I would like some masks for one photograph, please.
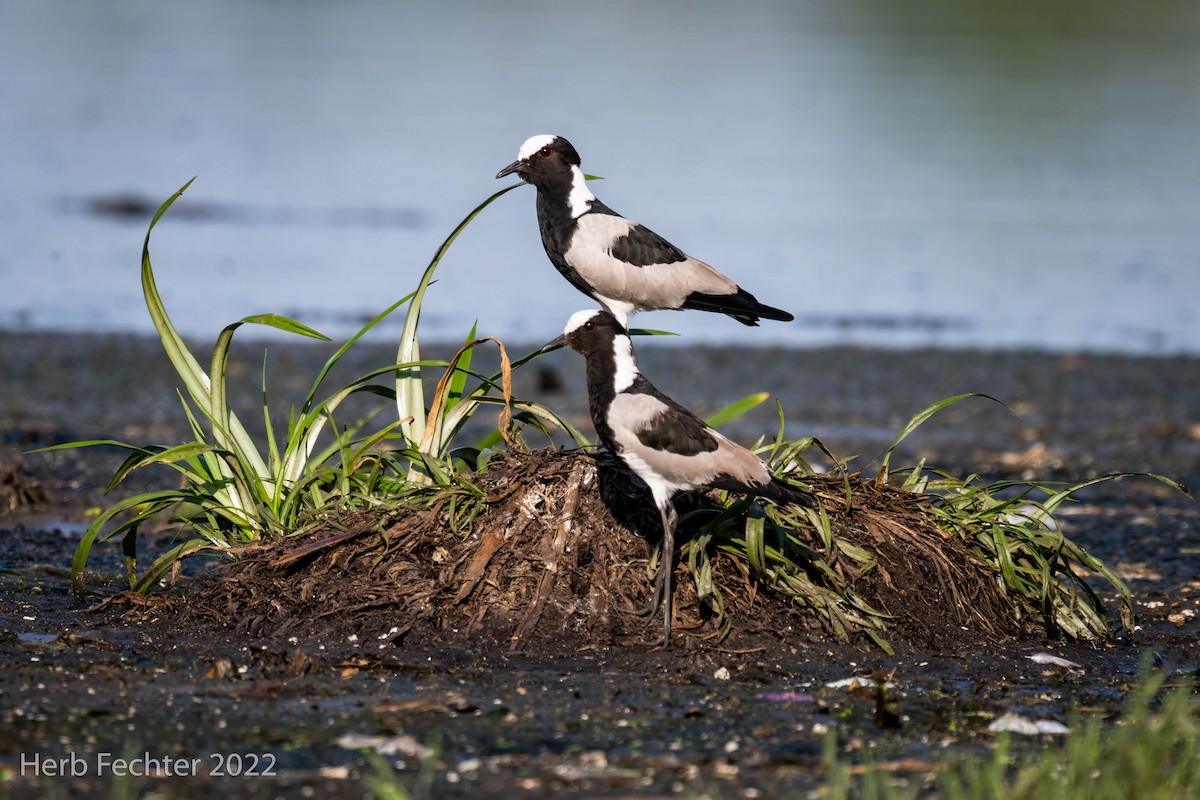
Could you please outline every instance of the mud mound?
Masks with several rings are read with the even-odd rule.
[[[384,643],[559,653],[653,640],[660,624],[627,611],[649,601],[659,518],[644,489],[609,459],[543,450],[530,453],[497,455],[478,483],[486,496],[468,531],[453,531],[450,497],[425,509],[349,515],[303,536],[247,550],[240,559],[202,580],[190,595],[187,613],[204,613],[255,637],[355,636]],[[812,484],[840,537],[877,555],[877,566],[863,572],[835,553],[823,553],[831,567],[871,606],[892,616],[886,635],[893,644],[935,648],[1019,635],[1023,631],[993,573],[960,542],[931,525],[917,507],[925,499],[856,476],[851,511],[845,511],[842,480],[821,477]],[[828,642],[831,631],[816,613],[755,583],[732,556],[714,552],[711,566],[730,621],[727,639],[680,566],[675,631],[684,646],[719,640],[724,648],[755,647],[768,641]],[[679,499],[681,515],[718,506],[696,493]],[[692,532],[681,524],[682,541]]]

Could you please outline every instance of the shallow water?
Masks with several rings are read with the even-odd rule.
[[[1154,15],[1120,2],[1004,4],[841,2],[697,3],[671,10],[542,3],[396,4],[374,0],[281,7],[268,2],[157,3],[9,0],[0,31],[0,148],[7,156],[0,192],[0,326],[17,329],[150,330],[137,277],[141,239],[152,209],[194,174],[200,178],[155,234],[155,265],[170,312],[184,332],[207,337],[241,315],[271,311],[289,314],[340,337],[408,291],[444,235],[479,200],[502,185],[491,178],[529,134],[554,130],[573,138],[589,170],[608,178],[596,190],[605,200],[727,272],[763,299],[796,312],[797,322],[754,330],[702,315],[654,315],[641,321],[711,343],[927,345],[1111,350],[1141,353],[1200,352],[1195,298],[1200,296],[1200,106],[1200,8],[1184,1],[1157,4]],[[529,188],[505,197],[470,228],[445,262],[422,319],[427,338],[463,338],[476,316],[483,334],[544,341],[586,300],[555,274],[540,251]]]

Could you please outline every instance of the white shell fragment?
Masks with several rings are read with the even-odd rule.
[[[1082,670],[1084,669],[1081,665],[1075,662],[1043,652],[1040,652],[1033,655],[1027,656],[1028,659],[1040,664],[1052,665],[1071,669]]]
[[[872,678],[866,677],[853,676],[825,683],[825,688],[854,690],[861,689],[873,689],[880,683]],[[884,683],[884,689],[890,689],[896,688],[896,684],[889,681]]]
[[[988,730],[992,732],[1009,732],[1024,735],[1064,735],[1070,732],[1068,726],[1053,720],[1035,720],[1010,712],[999,717],[988,726]]]
[[[383,755],[404,755],[421,759],[427,759],[433,755],[433,750],[419,743],[413,736],[406,734],[390,736],[350,733],[345,733],[335,741],[341,748],[354,750],[365,749],[373,750]]]

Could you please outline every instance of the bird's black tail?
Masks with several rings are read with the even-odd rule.
[[[770,484],[764,488],[759,495],[776,503],[789,504],[794,504],[812,508],[816,506],[817,502],[816,497],[806,490],[783,482],[777,478],[773,478]]]
[[[726,314],[747,326],[757,326],[759,318],[788,322],[794,319],[793,315],[783,310],[762,304],[751,294],[740,287],[735,294],[721,295],[696,292],[689,294],[681,308],[707,311]]]
[[[713,488],[761,497],[778,504],[794,504],[811,508],[817,505],[817,497],[804,488],[788,484],[773,476],[768,484],[749,483],[737,480],[725,475],[719,475],[707,484]]]

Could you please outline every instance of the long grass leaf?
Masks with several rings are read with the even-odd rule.
[[[747,396],[730,404],[707,418],[706,423],[713,428],[717,428],[726,423],[741,416],[750,410],[756,407],[766,400],[770,395],[766,392],[759,392]]]
[[[744,534],[747,560],[754,574],[761,577],[767,575],[768,571],[767,551],[765,539],[765,519],[761,517],[748,517],[745,522]]]
[[[203,539],[192,539],[174,547],[157,558],[131,589],[135,591],[144,593],[149,591],[177,562],[188,555],[203,550],[213,548]]]
[[[151,318],[168,357],[183,381],[188,393],[196,404],[203,408],[209,408],[209,378],[185,344],[169,317],[155,282],[149,251],[149,242],[154,228],[165,213],[192,183],[193,178],[161,205],[152,218],[143,243],[141,274],[144,298]],[[235,415],[231,415],[228,427],[232,434],[243,441],[251,441]],[[255,466],[264,472],[265,466],[260,463]]]
[[[879,471],[879,480],[886,481],[888,477],[888,473],[891,456],[900,443],[928,419],[939,411],[947,407],[970,397],[980,397],[991,400],[1007,408],[1004,403],[989,395],[978,393],[964,393],[936,402],[913,417],[897,435],[884,454]]]
[[[420,361],[419,346],[417,334],[420,312],[425,293],[439,264],[451,245],[476,216],[498,198],[525,184],[517,183],[495,192],[471,211],[454,229],[438,248],[422,275],[417,288],[412,295],[401,336],[396,360],[399,364]],[[401,427],[410,443],[419,443],[424,437],[425,416],[424,389],[419,368],[397,370],[396,387],[398,419],[412,418]]]
[[[85,591],[83,584],[83,576],[92,547],[98,539],[107,539],[138,524],[142,520],[185,498],[187,493],[176,489],[141,494],[121,500],[108,507],[95,518],[77,546],[72,559],[71,574],[72,591],[81,597]],[[140,506],[143,510],[135,518],[102,536],[107,523],[120,513]]]
[[[470,369],[474,351],[472,347],[464,347],[456,368],[452,372],[449,384],[445,407],[448,410],[454,407],[462,398],[467,380],[470,374]],[[477,340],[477,332],[478,322],[476,321],[472,326],[466,340],[467,344]]]
[[[298,321],[278,314],[260,314],[246,317],[241,320],[242,323],[262,325],[275,328],[283,331],[324,341],[331,341],[330,337]]]

